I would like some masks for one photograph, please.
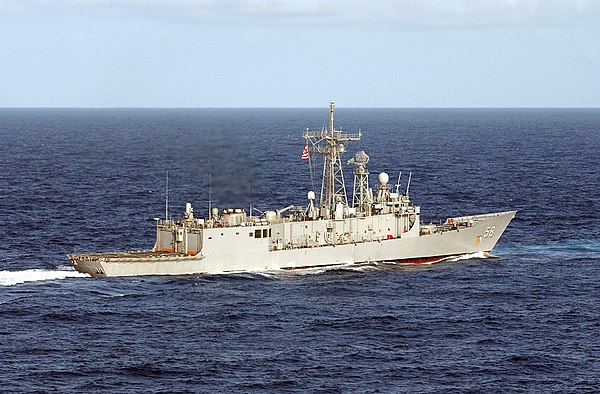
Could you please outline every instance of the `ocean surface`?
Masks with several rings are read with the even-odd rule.
[[[91,278],[73,271],[66,258],[67,253],[148,249],[153,246],[154,217],[164,217],[166,171],[170,182],[170,215],[180,215],[186,202],[192,202],[197,216],[207,213],[209,172],[212,176],[212,203],[219,207],[253,207],[263,210],[304,203],[311,184],[307,164],[300,159],[305,128],[320,129],[328,118],[327,107],[316,109],[0,109],[0,392],[97,392],[124,393],[245,392],[299,393],[600,392],[600,109],[374,109],[336,108],[336,124],[345,131],[362,131],[363,141],[347,145],[348,153],[366,150],[373,184],[378,173],[386,170],[394,181],[399,171],[412,172],[411,199],[422,206],[422,219],[434,222],[453,216],[517,209],[518,213],[491,255],[469,255],[434,265],[403,266],[381,263],[362,267],[210,276]],[[346,183],[351,185],[350,169],[346,171]]]

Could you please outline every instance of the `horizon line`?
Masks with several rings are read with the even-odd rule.
[[[324,106],[0,106],[0,109],[320,109]],[[350,109],[600,109],[600,106],[517,106],[513,107],[507,106],[342,106],[339,108]]]

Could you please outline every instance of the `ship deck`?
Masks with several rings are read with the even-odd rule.
[[[94,260],[104,258],[137,258],[144,259],[142,258],[165,257],[185,257],[190,255],[183,253],[173,252],[157,251],[153,251],[149,250],[147,251],[137,251],[115,252],[100,253],[82,254],[74,254],[72,255],[80,258],[83,257]]]

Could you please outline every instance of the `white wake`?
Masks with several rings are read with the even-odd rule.
[[[72,270],[56,270],[34,269],[27,269],[29,270],[17,271],[0,271],[0,286],[10,286],[27,282],[33,282],[51,280],[58,280],[73,277],[89,277],[89,275]]]
[[[444,259],[444,261],[456,262],[456,261],[472,259],[484,259],[488,258],[493,257],[492,255],[486,252],[480,251],[481,252],[470,253]]]
[[[379,263],[375,262],[371,263],[363,263],[359,264],[353,263],[349,263],[339,264],[327,266],[319,266],[307,268],[298,269],[287,271],[278,271],[277,274],[280,275],[291,276],[298,275],[296,276],[311,275],[319,275],[327,272],[336,271],[355,271],[359,272],[372,271],[378,270]]]

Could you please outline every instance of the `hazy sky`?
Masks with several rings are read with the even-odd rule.
[[[67,107],[267,107],[325,106],[331,98],[344,107],[600,107],[600,0],[281,0],[0,0],[0,107]]]

